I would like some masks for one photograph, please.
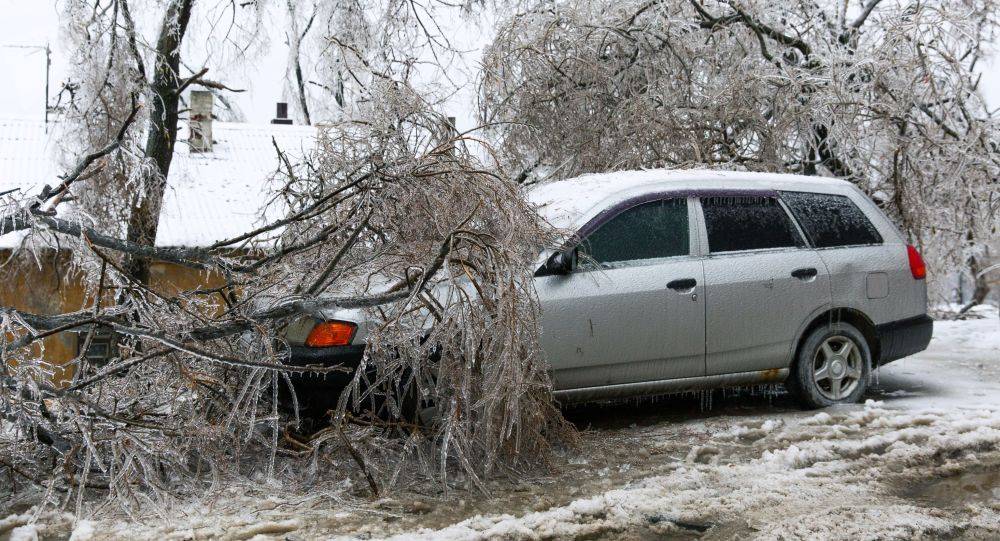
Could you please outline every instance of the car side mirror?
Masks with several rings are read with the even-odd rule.
[[[578,259],[578,252],[576,247],[571,249],[558,251],[550,256],[542,267],[535,276],[560,275],[566,275],[570,273],[577,267]]]

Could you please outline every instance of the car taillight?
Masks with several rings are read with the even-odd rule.
[[[926,265],[921,255],[915,247],[911,245],[907,245],[907,250],[910,269],[914,279],[926,279]]]
[[[321,347],[342,346],[350,344],[356,330],[356,325],[352,323],[339,321],[327,321],[316,324],[312,329],[306,339],[305,344],[310,347]]]

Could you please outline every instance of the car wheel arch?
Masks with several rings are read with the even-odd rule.
[[[795,347],[789,365],[793,368],[800,352],[803,343],[813,330],[826,324],[837,322],[842,322],[850,324],[859,330],[866,340],[873,361],[879,358],[880,346],[874,322],[862,311],[848,307],[839,307],[826,309],[814,317],[799,331],[795,343]]]

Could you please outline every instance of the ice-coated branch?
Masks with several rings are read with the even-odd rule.
[[[197,269],[208,269],[211,265],[222,266],[221,261],[205,249],[193,248],[154,247],[107,235],[76,221],[63,219],[40,212],[23,209],[0,219],[0,235],[18,231],[28,230],[40,225],[54,232],[81,240],[85,239],[97,246],[136,256],[170,262]]]
[[[620,169],[709,167],[832,176],[847,179],[878,198],[906,232],[940,268],[968,271],[973,257],[985,251],[998,223],[990,201],[996,201],[1000,156],[997,151],[997,119],[978,90],[977,60],[997,29],[997,0],[976,0],[959,10],[936,4],[898,4],[869,0],[859,3],[777,3],[760,0],[607,1],[587,0],[548,10],[545,5],[513,15],[501,27],[485,54],[480,86],[482,121],[488,121],[501,158],[526,183]],[[946,295],[946,285],[931,278],[931,289]]]
[[[127,131],[136,119],[140,106],[133,95],[132,108],[113,140],[103,147],[82,157],[78,163],[69,173],[62,177],[62,181],[56,188],[51,190],[46,187],[38,197],[38,200],[32,203],[30,208],[33,210],[37,209],[47,202],[52,201],[53,208],[75,182],[79,180],[93,163],[117,150],[123,143]],[[43,212],[54,213],[54,208],[43,209]]]

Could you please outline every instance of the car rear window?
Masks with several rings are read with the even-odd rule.
[[[787,213],[775,197],[750,195],[752,196],[714,196],[701,199],[707,230],[710,251],[714,253],[788,247],[805,246]]]
[[[581,255],[601,264],[685,255],[689,255],[689,225],[686,199],[680,198],[653,201],[626,209],[609,220],[588,236],[580,246]]]
[[[782,192],[781,196],[793,213],[814,247],[821,248],[878,244],[882,244],[882,237],[864,213],[847,196],[801,192]]]

